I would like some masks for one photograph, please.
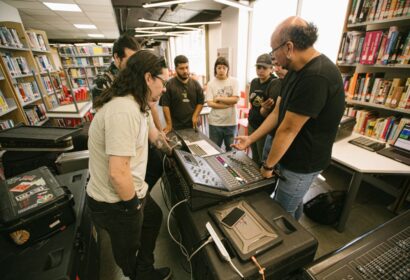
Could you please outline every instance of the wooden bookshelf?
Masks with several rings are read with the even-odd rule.
[[[0,66],[3,73],[4,79],[0,81],[2,92],[9,106],[10,112],[1,112],[0,120],[12,120],[13,124],[22,123],[29,125],[35,125],[42,124],[46,118],[45,112],[46,108],[41,97],[41,93],[44,93],[44,88],[40,82],[40,71],[30,46],[24,26],[20,23],[15,22],[1,21],[0,28],[2,29],[0,41]]]
[[[63,68],[66,72],[68,77],[71,81],[73,88],[76,88],[84,86],[90,88],[94,79],[98,73],[102,71],[110,65],[112,58],[112,51],[111,47],[92,44],[88,44],[86,45],[60,45],[58,49]]]
[[[345,114],[356,117],[356,124],[355,131],[382,141],[392,142],[397,137],[401,126],[405,123],[410,122],[410,7],[410,1],[396,1],[396,5],[387,5],[388,0],[371,1],[367,0],[350,0],[345,21],[344,31],[341,39],[337,64],[341,72],[345,87],[347,108]]]

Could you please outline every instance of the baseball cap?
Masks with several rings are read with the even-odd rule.
[[[273,65],[271,56],[268,54],[266,53],[261,55],[257,58],[256,65],[257,66],[272,67]]]

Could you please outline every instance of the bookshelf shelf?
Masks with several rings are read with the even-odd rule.
[[[48,117],[46,118],[45,119],[34,124],[36,126],[41,126],[47,122],[48,120],[49,122],[49,118]]]
[[[0,117],[3,116],[4,116],[12,112],[17,109],[17,106],[15,105],[11,106],[11,107],[9,106],[8,110],[4,111],[5,112],[0,112]]]
[[[371,108],[375,108],[391,112],[405,114],[410,114],[410,109],[396,109],[388,107],[387,107],[384,105],[367,102],[362,101],[352,100],[346,99],[346,102],[349,104],[362,106]]]
[[[50,51],[38,49],[32,49],[32,52],[41,53],[50,53]]]
[[[66,69],[75,68],[104,68],[109,66],[111,64],[106,64],[104,65],[87,65],[83,66],[79,65],[65,65],[62,67]]]
[[[23,108],[24,107],[32,104],[42,99],[40,98],[42,97],[38,97],[34,99],[27,102],[22,103]]]
[[[410,65],[408,64],[386,64],[388,65],[378,64],[369,65],[363,64],[359,64],[358,66],[366,67],[383,68],[387,68],[404,69],[410,69]]]
[[[87,55],[83,54],[85,55],[59,55],[63,58],[76,58],[87,57],[85,58],[90,57],[111,57],[111,54],[103,54],[91,55]]]
[[[32,76],[31,72],[30,74],[26,74],[14,76],[13,75],[11,76],[13,80],[14,79],[18,79],[23,78],[32,77]]]
[[[402,24],[403,24],[403,22],[409,21],[410,23],[410,16],[400,16],[402,17],[397,17],[379,20],[362,22],[358,23],[350,24],[347,25],[347,28],[364,27],[366,27],[370,25],[380,25],[385,24],[383,25],[389,26],[397,23]]]
[[[0,45],[0,49],[10,50],[19,51],[30,51],[30,49],[28,48],[21,48],[8,46]]]
[[[78,102],[77,104],[79,111],[80,112],[76,112],[76,109],[74,104],[72,104],[62,105],[52,109],[52,111],[47,112],[47,116],[50,118],[83,118],[87,112],[91,110],[92,106],[92,101],[87,101],[89,102]]]
[[[397,137],[404,124],[410,122],[410,1],[401,1],[381,0],[377,1],[361,0],[349,0],[348,10],[346,16],[344,30],[338,54],[338,65],[341,72],[346,94],[346,115],[356,118],[356,125],[353,131],[391,144]]]

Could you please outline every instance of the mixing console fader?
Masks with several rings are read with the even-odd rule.
[[[261,176],[258,165],[242,151],[232,151],[202,158],[181,150],[175,150],[175,155],[181,171],[184,175],[187,182],[193,189],[224,196],[231,196],[273,184],[275,181],[275,178],[265,179]]]

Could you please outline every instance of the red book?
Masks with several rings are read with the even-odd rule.
[[[368,57],[372,38],[374,35],[374,31],[368,31],[366,33],[363,45],[362,50],[360,57],[360,64],[367,64]]]
[[[362,64],[371,64],[369,65],[375,64],[377,57],[377,55],[381,41],[383,33],[383,31],[381,30],[371,32],[373,33],[372,40],[370,43],[369,51],[367,56],[367,60]]]

